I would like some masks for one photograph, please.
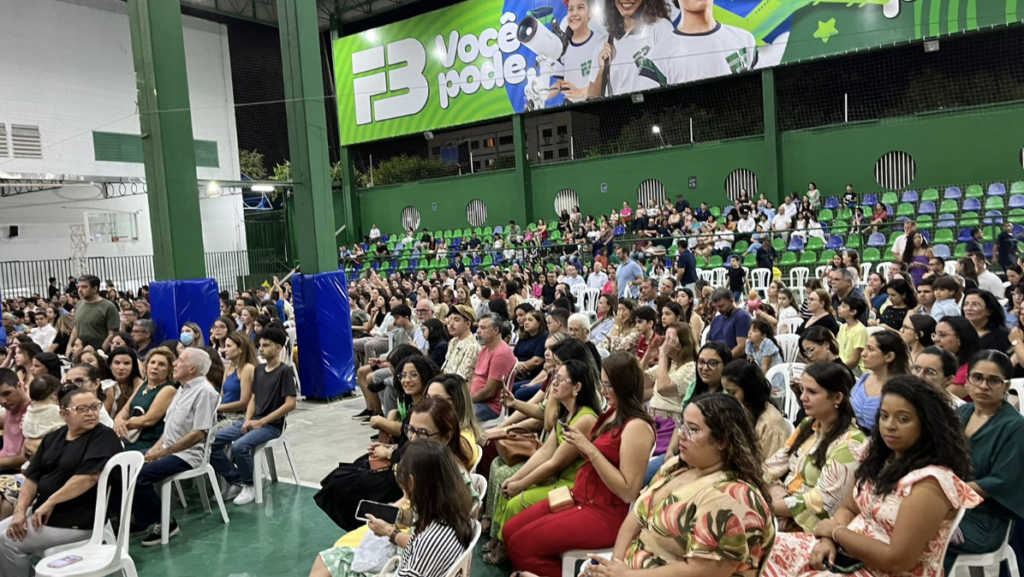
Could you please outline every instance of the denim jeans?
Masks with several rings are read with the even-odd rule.
[[[474,408],[478,421],[483,422],[495,419],[500,415],[496,412],[486,403],[478,402],[474,404]]]
[[[515,390],[514,395],[516,399],[527,403],[544,385],[540,384],[537,385],[527,386],[526,385],[522,386]]]
[[[237,422],[229,427],[220,431],[212,445],[211,463],[216,472],[232,484],[252,485],[253,481],[253,471],[254,467],[252,450],[256,447],[279,437],[283,431],[269,425],[244,433],[242,431],[243,422]],[[227,456],[224,450],[229,443],[231,445],[233,462]]]
[[[193,469],[188,463],[176,456],[170,455],[144,465],[140,472],[136,486],[132,508],[137,524],[146,528],[160,521],[161,503],[155,485],[172,476]]]

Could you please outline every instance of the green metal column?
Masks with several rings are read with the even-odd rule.
[[[154,273],[157,280],[206,278],[199,197],[180,4],[163,0],[129,0],[128,6],[132,47],[138,95],[138,101],[154,253]]]
[[[347,228],[341,233],[340,238],[344,244],[350,245],[362,238],[362,227],[357,188],[357,183],[354,159],[354,153],[350,146],[342,146],[341,151],[342,187],[340,199],[342,219]]]
[[[527,224],[535,221],[532,183],[525,117],[521,114],[517,114],[512,117],[514,142],[516,174],[519,191],[525,206]]]
[[[290,0],[277,3],[283,65],[291,168],[297,221],[302,224],[297,229],[299,262],[305,275],[337,270],[338,260],[335,238],[334,214],[327,140],[327,129],[323,98],[324,94],[321,66],[316,0]]]
[[[763,184],[758,193],[765,193],[766,198],[772,199],[777,207],[782,202],[785,196],[782,162],[782,153],[781,132],[778,127],[777,115],[778,109],[775,87],[774,69],[769,68],[762,71],[762,90],[764,125],[764,138],[768,167]]]

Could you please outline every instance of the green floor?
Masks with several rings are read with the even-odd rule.
[[[307,576],[318,552],[332,545],[343,533],[313,502],[315,490],[279,482],[266,488],[264,503],[238,507],[227,503],[230,524],[224,525],[217,510],[208,515],[203,511],[198,496],[193,492],[185,491],[189,506],[184,513],[177,502],[171,512],[180,525],[180,533],[165,547],[142,548],[139,537],[132,538],[131,549],[140,577],[264,577]],[[505,577],[511,573],[511,565],[492,566],[483,563],[479,551],[482,542],[477,545],[472,566],[472,575],[479,577]]]

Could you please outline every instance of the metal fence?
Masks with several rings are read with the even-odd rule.
[[[102,281],[111,280],[119,290],[138,291],[139,287],[154,282],[153,255],[142,256],[92,257],[85,259],[84,267],[75,259],[58,259],[27,261],[10,261],[0,262],[0,293],[3,297],[28,296],[35,294],[47,295],[48,278],[57,278],[58,286],[66,287],[68,278],[88,273],[98,276]],[[216,280],[220,289],[231,291],[242,288],[242,283],[264,274],[266,279],[288,268],[287,264],[278,262],[273,249],[255,249],[257,250],[216,252],[205,253],[206,275]]]

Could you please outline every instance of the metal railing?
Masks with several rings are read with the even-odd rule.
[[[0,294],[5,298],[18,296],[27,297],[34,294],[47,295],[48,278],[55,277],[61,290],[67,286],[67,278],[84,274],[94,274],[104,281],[111,280],[119,290],[137,292],[140,287],[154,281],[153,255],[140,256],[92,257],[86,258],[83,266],[75,259],[56,259],[25,261],[0,261]],[[267,278],[289,268],[285,263],[279,263],[273,248],[237,251],[211,252],[205,254],[206,273],[209,278],[215,279],[221,289],[231,291],[242,288],[243,279],[255,275],[263,275]]]

